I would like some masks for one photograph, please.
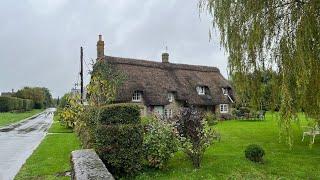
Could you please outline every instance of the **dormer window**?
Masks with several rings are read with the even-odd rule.
[[[142,100],[142,92],[140,91],[134,91],[132,98],[132,101],[135,102],[141,102]]]
[[[173,102],[174,98],[174,97],[173,93],[168,93],[168,96],[167,97],[169,102]]]
[[[222,88],[222,91],[224,95],[228,95],[228,89],[226,88]]]
[[[196,89],[199,95],[205,95],[205,88],[206,90],[205,86],[198,86]]]

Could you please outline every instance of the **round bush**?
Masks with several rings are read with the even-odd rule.
[[[265,154],[265,152],[261,146],[254,144],[252,144],[248,146],[247,147],[245,151],[245,157],[250,160],[254,162],[261,162],[263,161],[263,157]]]

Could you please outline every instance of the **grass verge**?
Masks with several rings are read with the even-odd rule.
[[[17,180],[26,180],[33,179],[40,180],[63,179],[71,179],[67,176],[64,174],[71,169],[70,164],[70,155],[72,150],[80,149],[80,142],[75,134],[72,130],[64,127],[60,125],[59,121],[58,116],[54,116],[54,121],[52,125],[49,130],[49,133],[34,152],[28,159],[19,172],[15,178]]]
[[[191,163],[184,153],[178,152],[170,161],[167,168],[162,170],[145,169],[136,179],[201,179],[319,179],[320,175],[320,137],[317,137],[315,143],[311,149],[309,147],[309,137],[303,142],[301,142],[303,129],[297,124],[293,124],[294,145],[291,151],[284,142],[279,143],[279,132],[277,114],[268,113],[265,121],[227,121],[221,122],[215,127],[221,133],[221,142],[218,142],[209,147],[204,156],[200,169],[194,169]],[[250,144],[259,144],[265,149],[266,153],[263,164],[259,164],[248,161],[244,156],[244,149]],[[300,125],[306,125],[307,120],[301,115]]]
[[[44,110],[35,109],[30,111],[24,112],[10,112],[0,113],[0,127],[2,127],[10,124],[15,123],[22,120],[32,116],[39,113]]]

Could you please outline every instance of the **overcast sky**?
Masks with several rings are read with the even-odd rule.
[[[98,38],[98,34],[102,34],[105,42],[105,54],[107,55],[160,61],[162,53],[167,45],[170,56],[170,62],[205,65],[218,67],[224,76],[227,77],[227,56],[219,45],[219,38],[216,33],[209,43],[210,17],[203,13],[199,15],[197,0],[63,0],[1,0],[0,5],[0,92],[16,90],[26,86],[39,86],[49,88],[54,97],[61,96],[72,88],[74,83],[78,80],[80,46],[84,47],[84,56],[86,63],[85,67],[86,83],[90,80],[87,74],[91,59],[96,59],[96,42]]]

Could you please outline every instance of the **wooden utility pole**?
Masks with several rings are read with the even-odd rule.
[[[83,86],[83,47],[81,47],[80,58],[81,64],[80,62],[81,66],[80,72],[81,84],[81,104],[83,104],[83,95],[84,91]]]

